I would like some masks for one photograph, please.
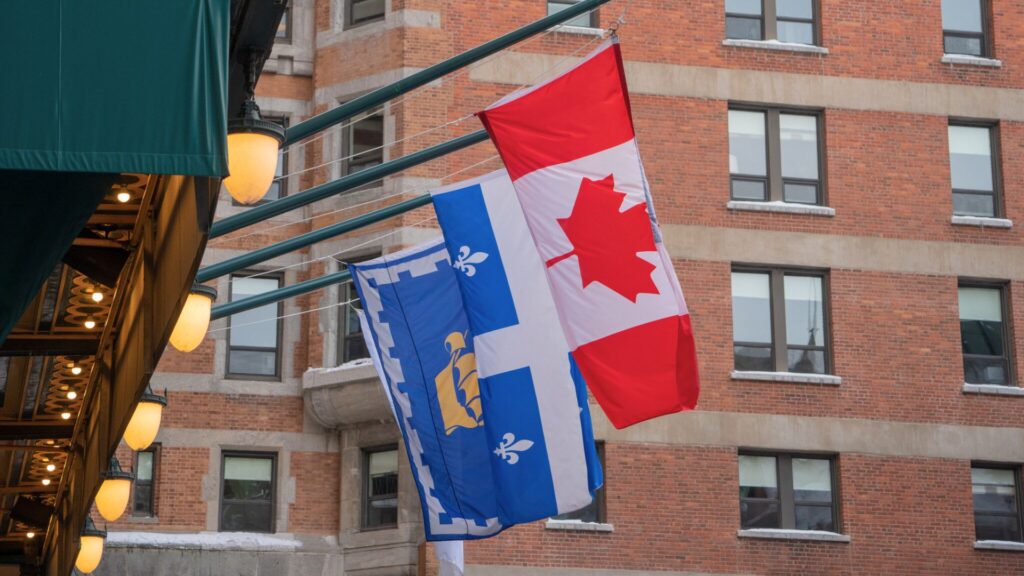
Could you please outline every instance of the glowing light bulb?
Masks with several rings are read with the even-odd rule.
[[[55,464],[51,464],[53,463],[46,465],[46,470],[50,472],[51,472],[55,471],[56,467]]]
[[[43,486],[48,486],[51,484],[51,480],[48,478],[44,478],[41,482]]]
[[[117,200],[121,203],[126,203],[131,200],[131,194],[126,190],[121,190],[116,196]]]
[[[32,539],[35,537],[35,533],[30,531],[31,532],[27,532],[26,536],[28,539]]]
[[[64,412],[60,415],[62,419],[67,420],[71,418],[71,413],[69,412]]]
[[[104,295],[102,292],[96,291],[98,292],[93,292],[91,295],[91,299],[95,302],[99,303],[100,302],[104,299]]]
[[[90,329],[90,330],[96,327],[96,322],[93,318],[88,318],[84,323],[85,328]]]
[[[82,370],[83,369],[79,366],[75,366],[71,368],[71,373],[76,376],[81,374]]]
[[[77,398],[77,392],[73,390],[67,392],[67,398],[71,400],[73,400]]]

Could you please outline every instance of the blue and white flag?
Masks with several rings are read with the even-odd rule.
[[[526,256],[517,252],[517,245],[503,243],[510,237],[506,220],[515,222],[530,241],[519,206],[493,227],[486,202],[492,191],[516,203],[504,172],[436,192],[437,211],[449,245],[440,240],[371,261],[349,266],[366,313],[367,333],[403,435],[423,509],[427,540],[459,540],[489,537],[512,525],[576,510],[588,504],[602,477],[594,448],[585,388],[569,357],[535,248],[528,242]],[[455,229],[445,226],[453,218],[461,223]]]

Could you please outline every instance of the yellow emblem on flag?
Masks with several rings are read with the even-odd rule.
[[[452,332],[445,340],[445,347],[450,356],[448,364],[435,378],[438,399],[445,428],[446,435],[450,435],[459,427],[471,429],[483,425],[483,419],[475,357],[473,353],[467,351],[464,333]]]

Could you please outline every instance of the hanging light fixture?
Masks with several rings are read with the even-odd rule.
[[[86,574],[93,572],[98,566],[102,557],[105,540],[107,535],[106,531],[100,530],[96,527],[91,517],[87,517],[85,524],[80,536],[80,549],[74,566],[80,571]]]
[[[116,521],[124,512],[128,504],[131,486],[135,477],[134,473],[123,471],[116,457],[111,457],[109,469],[104,475],[104,479],[95,498],[95,503],[99,512],[104,519],[110,522]]]
[[[162,411],[167,402],[166,397],[154,394],[148,386],[146,391],[142,396],[124,433],[124,440],[129,447],[136,451],[145,450],[154,441],[160,426]]]
[[[200,345],[205,337],[209,325],[212,305],[216,298],[217,292],[214,288],[194,283],[170,337],[170,343],[178,350],[184,352],[190,352]]]
[[[247,69],[246,97],[239,116],[228,121],[228,161],[229,175],[223,182],[229,193],[239,204],[255,204],[267,193],[276,173],[279,149],[284,140],[284,130],[279,124],[262,119],[254,98],[256,79],[256,72],[262,53],[255,51],[250,51]]]

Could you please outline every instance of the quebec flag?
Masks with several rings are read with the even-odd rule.
[[[421,500],[427,541],[489,538],[510,526],[576,510],[589,504],[603,479],[593,441],[585,384],[570,357],[540,260],[507,174],[502,171],[435,191],[434,204],[445,237],[377,260],[349,265],[366,314],[367,336],[398,420]]]

